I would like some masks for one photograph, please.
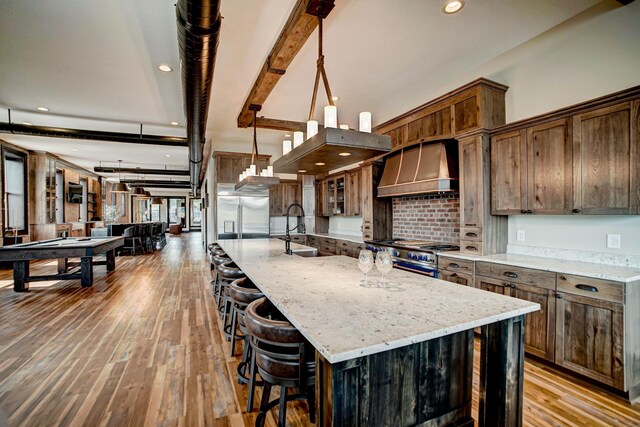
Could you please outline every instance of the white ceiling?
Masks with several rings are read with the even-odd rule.
[[[174,0],[114,0],[98,2],[82,0],[1,0],[0,11],[0,121],[7,121],[6,107],[12,108],[12,121],[137,133],[141,122],[145,133],[184,136],[184,123],[175,17]],[[337,103],[341,122],[356,126],[358,111],[372,111],[375,125],[424,102],[446,82],[485,63],[596,4],[599,0],[468,0],[461,13],[449,16],[441,12],[443,0],[339,0],[325,23],[326,66],[333,93],[341,98]],[[237,151],[250,151],[251,130],[236,128],[236,118],[263,62],[286,20],[296,0],[222,0],[223,24],[215,72],[207,135],[217,145],[237,144]],[[29,149],[49,151],[86,168],[122,159],[126,166],[188,168],[187,148],[180,148],[33,137],[0,134],[0,138]],[[260,112],[267,117],[306,121],[313,84],[317,37],[316,33],[300,52]],[[259,142],[274,145],[283,140],[284,132],[258,130]],[[166,74],[157,69],[158,64],[169,64],[176,71]],[[317,109],[319,119],[326,101],[322,92]],[[51,108],[49,113],[35,113],[37,105]],[[182,126],[169,126],[170,121],[178,121]]]

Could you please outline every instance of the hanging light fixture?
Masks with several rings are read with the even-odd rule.
[[[347,126],[339,124],[337,108],[333,102],[339,98],[332,95],[324,64],[323,45],[323,20],[333,7],[333,2],[310,1],[305,12],[318,17],[318,54],[316,75],[307,125],[306,142],[296,144],[295,137],[292,149],[288,150],[288,143],[283,148],[283,156],[274,161],[274,171],[281,173],[299,173],[302,169],[308,174],[320,174],[370,158],[391,151],[392,146],[390,136],[371,134],[371,114],[367,112],[360,113],[358,131],[350,130]],[[320,131],[315,116],[315,109],[320,78],[322,79],[329,105],[324,108],[324,127]]]
[[[261,171],[258,170],[257,161],[258,157],[257,134],[257,112],[262,108],[258,105],[253,104],[248,107],[254,112],[253,127],[253,143],[251,161],[249,168],[239,176],[239,181],[235,186],[235,190],[239,192],[252,193],[263,193],[270,187],[279,184],[280,179],[273,176],[273,168],[270,166]]]
[[[137,186],[135,187],[134,187],[131,193],[133,196],[140,197],[144,197],[145,195],[145,191],[143,187]]]
[[[163,198],[155,196],[151,198],[151,204],[154,205],[162,205],[163,203]]]
[[[120,182],[120,180],[121,160],[118,160],[118,182],[113,184],[111,191],[113,193],[128,193],[129,189],[125,183]]]

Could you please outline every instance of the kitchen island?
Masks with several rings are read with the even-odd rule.
[[[392,289],[362,287],[363,276],[353,258],[337,256],[315,258],[284,254],[284,243],[278,239],[224,240],[218,242],[244,272],[316,349],[316,390],[319,425],[473,425],[471,406],[473,362],[473,328],[481,327],[479,426],[516,426],[522,424],[522,399],[524,351],[524,315],[540,309],[537,304],[394,269],[388,276]],[[292,251],[309,249],[303,245],[292,244]]]

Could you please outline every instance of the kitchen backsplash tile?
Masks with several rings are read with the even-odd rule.
[[[460,206],[458,193],[409,196],[393,198],[393,238],[422,239],[450,243],[459,243],[460,222]]]

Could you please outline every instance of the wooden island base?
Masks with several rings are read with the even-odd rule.
[[[472,329],[454,334],[384,352],[332,364],[318,353],[316,357],[316,387],[318,426],[365,426],[369,425],[390,426],[474,426],[474,421],[471,415],[474,335]],[[479,426],[519,426],[522,422],[522,406],[524,363],[524,343],[523,338],[524,316],[483,326],[481,336]]]

